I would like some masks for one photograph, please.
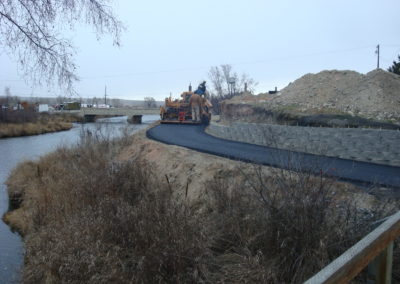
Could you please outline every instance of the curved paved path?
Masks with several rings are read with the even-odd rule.
[[[277,125],[256,123],[234,122],[228,125],[212,122],[206,130],[207,133],[220,138],[264,146],[283,149],[293,151],[353,160],[400,167],[400,131],[357,128],[342,128],[312,127]]]
[[[400,167],[389,166],[338,158],[328,157],[285,150],[222,139],[209,135],[204,132],[204,126],[186,125],[176,125],[162,124],[152,128],[147,131],[147,136],[152,139],[162,142],[181,146],[195,150],[236,160],[255,163],[299,171],[310,171],[317,174],[321,172],[338,178],[342,180],[347,180],[364,185],[376,184],[400,188]]]

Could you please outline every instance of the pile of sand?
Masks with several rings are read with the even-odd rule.
[[[374,119],[383,120],[390,120],[394,122],[400,122],[400,76],[380,69],[377,69],[364,75],[354,71],[339,71],[335,70],[329,71],[325,71],[315,74],[307,74],[298,79],[283,89],[274,97],[268,100],[268,104],[272,107],[286,105],[298,105],[302,111],[307,111],[307,109],[324,108],[334,109],[342,112]]]

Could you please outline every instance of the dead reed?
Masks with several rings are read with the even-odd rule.
[[[17,196],[22,200],[20,217],[26,220],[24,229],[26,254],[23,278],[23,283],[249,283],[300,283],[322,268],[369,231],[371,230],[371,221],[379,218],[383,212],[380,207],[367,212],[358,210],[356,204],[336,198],[334,182],[322,176],[316,177],[307,172],[295,173],[278,169],[273,175],[265,175],[261,168],[255,167],[253,171],[242,171],[242,177],[233,182],[220,176],[207,185],[207,194],[201,207],[175,197],[174,189],[160,177],[143,161],[118,162],[114,157],[131,142],[128,136],[115,140],[90,133],[83,133],[80,144],[74,148],[62,148],[34,163],[22,164],[14,171],[9,180],[10,197]]]

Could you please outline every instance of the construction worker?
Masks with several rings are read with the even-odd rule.
[[[189,102],[189,106],[191,107],[192,115],[192,120],[197,121],[197,122],[201,121],[200,112],[200,110],[202,102],[202,97],[195,93],[191,95]]]
[[[193,93],[200,95],[204,95],[206,91],[206,85],[205,87],[206,81],[203,81],[198,87],[196,91]]]

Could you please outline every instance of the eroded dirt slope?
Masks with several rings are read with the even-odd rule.
[[[139,157],[152,165],[153,170],[161,177],[167,179],[171,183],[171,187],[175,189],[177,195],[194,201],[203,199],[206,194],[208,183],[215,181],[215,178],[220,178],[224,180],[229,180],[228,184],[233,186],[240,183],[245,177],[254,175],[259,166],[252,164],[236,161],[199,152],[182,147],[164,144],[147,138],[144,130],[134,136],[134,140],[131,146],[124,150],[119,157],[120,160],[128,160]],[[334,186],[337,190],[337,198],[356,198],[359,208],[369,208],[375,201],[374,197],[365,193],[365,191],[351,184],[342,182],[335,182]],[[265,166],[260,166],[264,175],[269,176],[275,175],[280,170]],[[251,190],[249,187],[242,190]]]
[[[400,119],[400,76],[392,73],[377,69],[364,75],[353,71],[324,71],[317,74],[308,74],[302,77],[283,89],[280,95],[271,100],[272,105],[293,103],[298,104],[305,108],[315,108],[328,107],[355,114],[363,115],[364,114],[369,117],[375,117],[379,119]]]

